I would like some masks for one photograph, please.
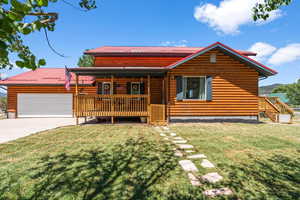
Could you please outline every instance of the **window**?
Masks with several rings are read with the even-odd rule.
[[[107,95],[112,94],[111,82],[103,82],[102,87],[102,94]]]
[[[183,99],[190,99],[205,100],[206,98],[206,77],[183,77]]]
[[[131,82],[131,94],[134,95],[141,94],[141,91],[140,82]]]

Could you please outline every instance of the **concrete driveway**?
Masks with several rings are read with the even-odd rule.
[[[17,119],[8,119],[0,120],[0,143],[2,143],[10,141],[36,133],[38,132],[47,130],[63,126],[71,125],[75,125],[76,122],[74,118],[21,118]]]

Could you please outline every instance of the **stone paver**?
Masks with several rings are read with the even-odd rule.
[[[198,172],[198,169],[195,165],[191,160],[183,160],[179,161],[179,163],[183,169],[184,171],[189,172]]]
[[[185,150],[186,153],[194,153],[196,151],[192,150]]]
[[[167,127],[162,127],[165,131],[169,131],[169,128]]]
[[[179,151],[175,151],[175,154],[174,155],[178,157],[183,157],[183,153]]]
[[[168,136],[166,134],[162,133],[159,135],[163,137]]]
[[[174,137],[175,136],[177,136],[177,134],[175,133],[170,133],[170,135]]]
[[[212,189],[204,191],[203,194],[205,194],[205,195],[210,197],[214,197],[222,195],[231,195],[234,193],[228,188],[222,188],[218,189]]]
[[[178,144],[183,144],[187,143],[187,140],[174,140],[173,143]]]
[[[212,172],[214,173],[209,173],[201,177],[203,180],[211,183],[215,183],[223,179],[223,177],[216,172]]]
[[[185,140],[181,137],[175,137],[172,139],[177,140]]]
[[[193,186],[201,186],[202,185],[198,178],[193,174],[192,173],[188,173],[188,177],[190,181]]]
[[[192,159],[196,159],[205,158],[207,157],[203,154],[194,154],[196,155],[191,155],[186,158]]]
[[[181,149],[192,149],[195,147],[193,145],[185,144],[178,144],[178,147]]]
[[[207,168],[214,168],[215,167],[209,160],[205,159],[203,161],[202,159],[201,165],[202,167]]]

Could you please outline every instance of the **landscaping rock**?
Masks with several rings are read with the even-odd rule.
[[[167,127],[161,127],[166,131],[168,131],[170,129]]]
[[[179,151],[175,151],[175,154],[174,155],[179,157],[183,157],[183,153]]]
[[[188,160],[182,160],[180,161],[179,162],[179,163],[183,169],[184,171],[189,172],[198,172],[198,170],[194,163],[192,161]]]
[[[176,136],[176,133],[170,133],[171,136]]]
[[[194,153],[196,151],[192,150],[185,150],[186,153]]]
[[[205,168],[214,168],[215,167],[209,160],[205,159],[201,162],[201,166]]]
[[[193,145],[185,144],[177,144],[180,149],[192,149],[195,147]]]
[[[188,177],[190,181],[193,186],[201,186],[202,185],[198,178],[195,176],[193,175],[195,174],[189,173],[188,172]]]
[[[185,140],[181,137],[174,137],[174,140]]]
[[[163,137],[168,136],[166,134],[162,133],[159,135]]]
[[[218,189],[212,189],[204,191],[203,194],[210,197],[214,197],[222,195],[231,195],[234,193],[228,188],[222,188]]]
[[[223,179],[223,177],[216,172],[212,172],[214,173],[209,173],[201,177],[203,180],[211,183],[215,183]]]
[[[207,157],[203,154],[197,154],[193,155],[186,157],[190,159],[196,159],[205,158]]]
[[[174,140],[173,143],[178,144],[184,144],[188,142],[185,140]]]

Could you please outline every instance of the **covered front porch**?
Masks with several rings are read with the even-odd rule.
[[[152,69],[146,68],[135,68],[137,67],[117,69],[119,68],[88,67],[83,67],[79,68],[73,68],[69,70],[75,74],[76,82],[74,100],[74,114],[77,124],[80,117],[94,117],[98,118],[105,117],[110,117],[113,124],[116,117],[140,117],[147,120],[148,124],[166,124],[166,109],[167,77],[164,69],[156,68]],[[81,92],[79,86],[79,76],[91,76],[95,77],[94,85],[96,88],[95,94]]]

